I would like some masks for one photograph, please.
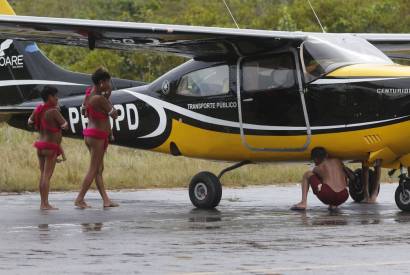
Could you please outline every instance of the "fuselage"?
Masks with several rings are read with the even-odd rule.
[[[410,153],[410,89],[410,67],[385,62],[363,63],[346,63],[325,72],[322,60],[307,64],[306,55],[302,55],[302,46],[296,47],[292,45],[279,51],[242,58],[240,62],[236,59],[209,61],[191,60],[167,73],[152,83],[143,86],[113,91],[111,101],[119,112],[119,118],[112,122],[116,145],[205,159],[232,161],[302,161],[310,159],[310,150],[317,146],[324,146],[331,155],[348,160],[371,160],[373,154],[381,151],[385,166],[395,163],[401,157]],[[60,98],[61,109],[70,126],[66,136],[81,138],[88,119],[81,116],[79,109],[83,99],[83,95]],[[13,126],[24,128],[25,117],[21,115],[12,118],[9,122]],[[304,150],[282,151],[274,149],[299,148],[307,145]],[[22,104],[22,106],[31,106],[39,103],[35,101]],[[323,72],[318,73],[317,62],[322,66]]]

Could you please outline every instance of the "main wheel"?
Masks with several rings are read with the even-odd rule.
[[[405,182],[405,183],[399,185],[397,188],[395,192],[395,201],[399,209],[403,211],[410,211],[410,184],[409,182]]]
[[[189,188],[189,194],[192,204],[198,208],[203,209],[211,209],[216,207],[219,203],[221,199],[222,195],[222,187],[218,177],[213,174],[209,172],[201,172],[193,177],[190,183]]]
[[[363,201],[364,197],[364,190],[362,180],[362,169],[358,169],[354,171],[355,179],[353,180],[349,180],[349,193],[351,197],[355,202],[359,202]],[[372,189],[373,191],[374,181],[374,171],[371,169],[369,169],[369,191],[370,193]]]

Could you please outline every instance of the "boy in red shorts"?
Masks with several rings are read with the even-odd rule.
[[[314,194],[325,204],[329,206],[329,209],[333,209],[345,202],[348,199],[349,195],[347,188],[347,184],[348,184],[343,163],[339,159],[333,158],[329,158],[326,150],[322,147],[315,147],[311,153],[311,157],[315,164],[313,171],[308,171],[304,174],[302,182],[302,201],[290,208],[293,210],[305,210],[307,206],[307,197],[309,186],[311,186]]]

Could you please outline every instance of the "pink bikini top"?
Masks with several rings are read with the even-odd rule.
[[[102,112],[96,111],[88,102],[86,107],[88,116],[93,119],[98,120],[105,120],[108,118],[108,114],[106,114]],[[85,96],[86,98],[90,96],[92,91],[92,87],[88,87],[86,90],[86,94]]]
[[[96,120],[106,120],[108,118],[108,114],[101,112],[97,111],[89,104],[87,104],[87,112],[89,117]]]
[[[45,103],[47,104],[41,104],[37,106],[35,111],[34,114],[34,124],[36,129],[40,131],[46,130],[52,133],[57,133],[61,131],[61,129],[60,128],[52,127],[47,121],[44,117],[45,112],[51,109],[56,109],[56,105],[52,105]]]

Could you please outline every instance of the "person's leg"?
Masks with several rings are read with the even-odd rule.
[[[43,150],[44,154],[45,161],[44,162],[44,167],[42,179],[40,185],[41,205],[41,209],[44,210],[56,210],[58,209],[50,205],[48,200],[50,185],[50,181],[54,171],[56,163],[57,156],[54,151],[48,150]]]
[[[43,194],[42,185],[44,170],[45,162],[45,158],[41,153],[39,149],[37,152],[37,156],[39,161],[40,175],[39,184],[39,188],[40,196],[41,200],[40,209],[42,209],[44,205],[43,204]]]
[[[109,198],[104,185],[103,179],[104,163],[104,159],[102,162],[99,170],[96,177],[96,182],[97,188],[103,200],[103,206],[106,207],[115,207],[120,206],[116,203],[112,202]]]
[[[75,201],[75,205],[81,208],[85,208],[90,207],[85,203],[84,198],[92,183],[96,177],[104,155],[103,142],[104,141],[92,138],[86,138],[86,142],[90,148],[90,152],[91,156],[89,169],[84,179],[83,180],[81,189]]]
[[[375,172],[372,184],[373,189],[371,190],[370,191],[370,197],[368,202],[371,203],[376,203],[379,192],[381,175],[381,161],[379,158],[375,163]]]
[[[301,202],[300,202],[292,207],[292,209],[298,210],[299,209],[306,209],[307,205],[307,197],[309,189],[309,179],[313,174],[314,176],[313,172],[309,171],[307,171],[303,176],[301,184],[302,193],[302,197]]]
[[[364,196],[363,202],[368,202],[370,198],[369,189],[369,167],[367,163],[363,161],[362,166],[362,174],[361,179]]]

